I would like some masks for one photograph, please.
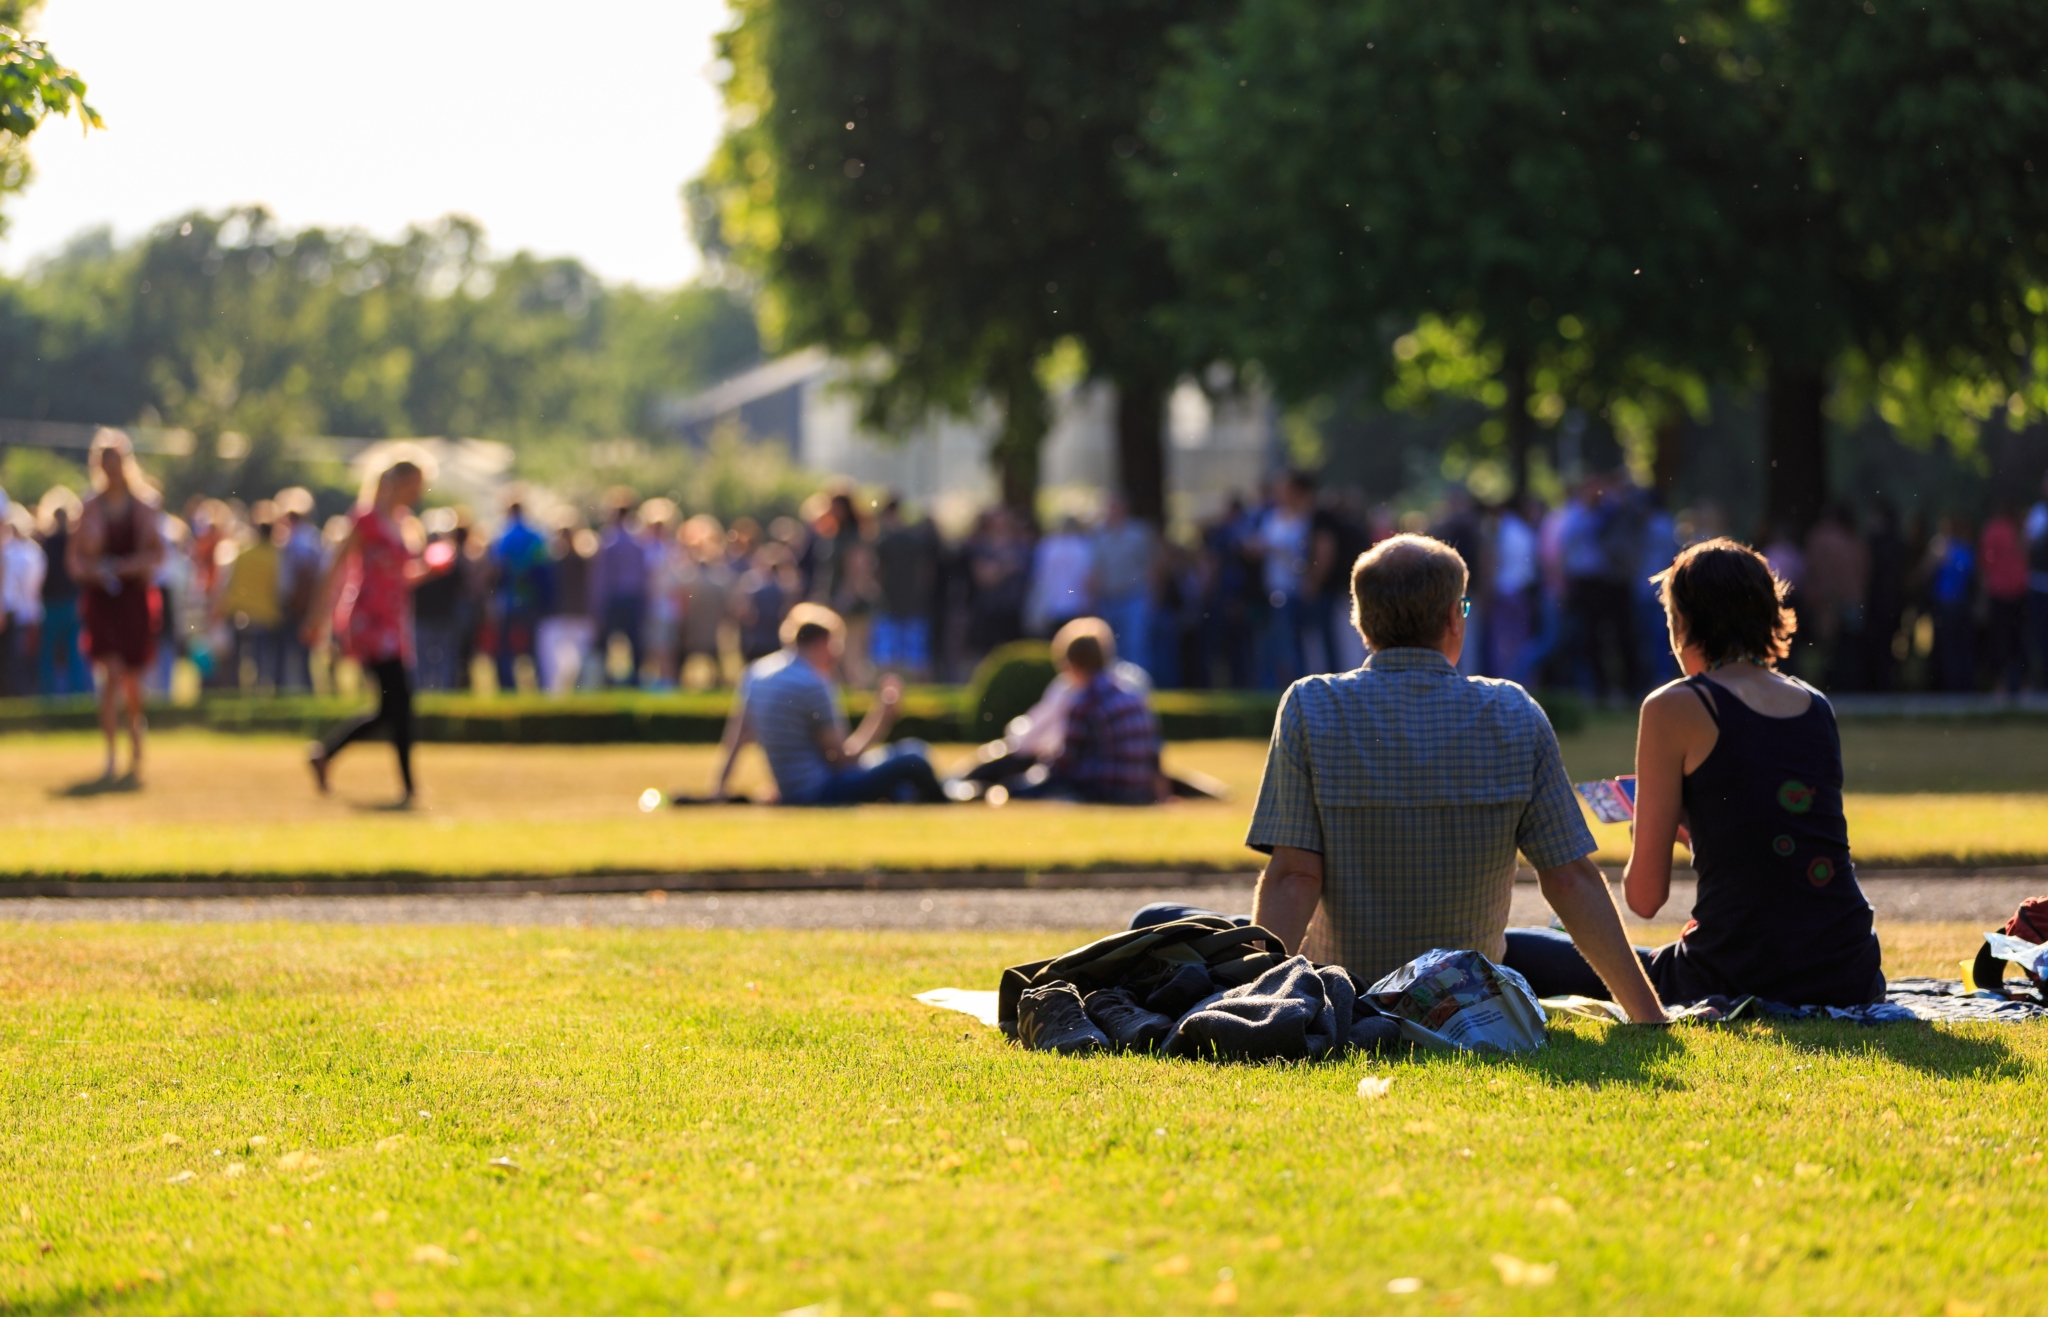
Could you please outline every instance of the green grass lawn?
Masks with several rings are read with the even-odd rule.
[[[1233,800],[1140,810],[1015,803],[1005,808],[803,810],[731,807],[640,812],[635,801],[649,787],[703,791],[716,754],[707,746],[421,746],[416,754],[424,807],[401,816],[382,808],[396,792],[388,749],[366,744],[342,758],[332,798],[315,796],[299,742],[179,731],[153,740],[147,790],[99,794],[75,789],[99,770],[97,740],[74,733],[0,737],[0,877],[198,878],[422,875],[458,877],[819,869],[932,871],[1082,869],[1243,871],[1257,866],[1242,842],[1263,763],[1264,744],[1244,741],[1191,742],[1169,748],[1168,765],[1197,769],[1229,784]],[[1865,867],[2048,863],[2048,734],[2028,727],[1964,727],[1955,732],[1906,725],[1848,730],[1851,837]],[[1627,729],[1604,724],[1565,741],[1568,768],[1581,779],[1628,769]],[[1627,829],[1596,828],[1604,861],[1626,858]],[[763,763],[750,751],[740,785],[757,792],[767,786]],[[964,757],[964,747],[939,747],[942,766]]]
[[[1996,1314],[2039,1311],[2048,1030],[2036,1027],[1798,1025],[1640,1031],[1575,1021],[1555,1027],[1547,1050],[1513,1060],[1447,1056],[1327,1065],[1214,1066],[1136,1058],[1069,1060],[1017,1051],[971,1020],[908,1000],[935,985],[993,986],[999,966],[1062,949],[1059,936],[213,926],[0,926],[0,1310],[11,1314],[134,1313],[1107,1313],[1230,1309],[1270,1314],[1586,1312]],[[1937,971],[1968,950],[1973,929],[1924,925],[1886,929],[1890,972]],[[1358,1096],[1366,1075],[1393,1080],[1383,1098]]]

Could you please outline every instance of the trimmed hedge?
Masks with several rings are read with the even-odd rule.
[[[729,692],[660,692],[619,691],[554,697],[531,694],[480,696],[462,693],[424,693],[417,698],[416,736],[426,742],[507,744],[714,743],[721,736],[730,701]],[[1008,720],[1035,700],[1051,674],[1033,653],[1021,651],[985,665],[977,683],[964,687],[913,687],[905,694],[904,713],[892,735],[943,743],[977,743],[998,738]],[[194,706],[152,705],[149,715],[152,728],[195,728],[224,733],[311,737],[369,704],[368,694],[360,698],[209,696]],[[1166,740],[1269,739],[1279,699],[1278,691],[1156,691],[1152,699]],[[93,731],[98,723],[89,697],[54,700],[0,699],[0,732]],[[1631,718],[1633,713],[1596,713],[1574,694],[1545,691],[1536,695],[1560,735],[1580,731],[1594,718]],[[870,696],[864,691],[847,691],[848,714],[856,720],[865,714]],[[1999,717],[2041,717],[2009,709]],[[1855,711],[1844,716],[1885,717],[1884,713]]]

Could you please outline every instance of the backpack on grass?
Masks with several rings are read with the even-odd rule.
[[[1010,967],[1003,972],[998,991],[998,1024],[1007,1037],[1016,1038],[1019,997],[1025,990],[1059,981],[1071,982],[1082,995],[1107,987],[1127,987],[1158,1010],[1185,996],[1174,1016],[1214,992],[1251,982],[1287,958],[1283,951],[1259,949],[1257,942],[1278,949],[1281,940],[1259,926],[1238,926],[1225,916],[1207,914],[1114,934],[1051,959]]]
[[[2030,985],[2038,992],[2042,989],[2044,974],[2048,969],[2048,896],[2027,899],[1999,931],[1988,935],[1974,962],[1971,977],[1975,988],[2005,996],[2009,995],[2002,983],[2006,963],[2017,964]]]

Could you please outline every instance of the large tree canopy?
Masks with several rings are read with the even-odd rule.
[[[1710,0],[1627,0],[1585,11],[1561,0],[1322,6],[1307,0],[1247,0],[1231,22],[1189,45],[1187,65],[1169,81],[1144,190],[1197,297],[1190,313],[1299,394],[1374,368],[1390,340],[1426,316],[1467,327],[1500,364],[1510,441],[1528,427],[1530,368],[1575,385],[1585,401],[1658,387],[1673,369],[1768,386],[1773,516],[1801,523],[1826,495],[1822,419],[1826,372],[1848,352],[1882,360],[1910,352],[1942,368],[2016,379],[2040,327],[2026,297],[2048,280],[2048,211],[2033,157],[2048,152],[2048,28],[2023,0],[1974,0],[1934,9],[1796,0],[1766,9]]]
[[[1333,386],[1382,361],[1389,340],[1426,316],[1468,327],[1501,363],[1506,431],[1518,480],[1523,474],[1534,372],[1597,408],[1611,391],[1642,385],[1636,364],[1648,348],[1695,363],[1729,364],[1740,347],[1699,305],[1727,298],[1720,273],[1739,257],[1719,200],[1740,164],[1726,143],[1749,113],[1700,44],[1679,40],[1668,0],[1623,0],[1585,13],[1562,0],[1449,0],[1423,7],[1384,0],[1334,8],[1307,0],[1253,0],[1210,39],[1191,43],[1186,68],[1170,81],[1144,188],[1191,284],[1206,331],[1262,361],[1286,390],[1298,394]]]
[[[733,125],[702,186],[716,217],[716,237],[764,281],[770,325],[788,343],[817,343],[877,363],[869,394],[871,420],[888,425],[934,405],[960,410],[993,393],[1009,416],[997,456],[1009,502],[1029,506],[1044,423],[1037,364],[1063,339],[1079,340],[1093,372],[1116,381],[1125,404],[1120,422],[1121,477],[1141,514],[1157,518],[1162,506],[1162,399],[1181,361],[1157,314],[1179,291],[1162,244],[1145,226],[1125,184],[1172,24],[1192,12],[1163,0],[1054,0],[1018,7],[945,4],[930,0],[744,0],[721,48],[733,71],[725,88]]]

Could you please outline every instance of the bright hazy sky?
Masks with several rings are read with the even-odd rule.
[[[35,32],[86,79],[107,130],[82,136],[75,120],[50,120],[32,141],[38,177],[8,208],[10,231],[0,243],[0,266],[16,271],[84,229],[108,224],[124,240],[184,210],[263,202],[287,225],[359,226],[384,236],[455,210],[481,220],[494,250],[576,256],[608,279],[672,285],[693,275],[699,262],[685,230],[678,192],[713,150],[721,120],[709,72],[712,36],[728,21],[722,0],[343,0],[48,0]]]

